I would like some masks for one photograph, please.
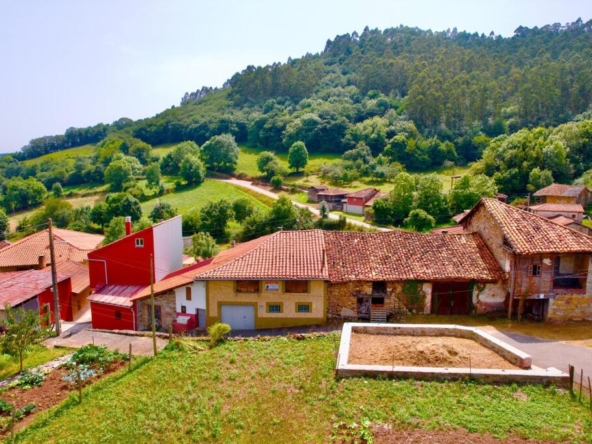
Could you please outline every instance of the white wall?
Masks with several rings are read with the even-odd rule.
[[[196,281],[191,285],[192,293],[192,301],[186,301],[186,288],[185,286],[175,289],[176,303],[176,311],[180,313],[181,311],[181,305],[185,305],[187,314],[196,314],[196,309],[206,309],[206,287],[204,281]]]
[[[162,280],[169,273],[182,267],[183,244],[182,231],[182,217],[178,216],[153,227],[154,247],[155,282]]]

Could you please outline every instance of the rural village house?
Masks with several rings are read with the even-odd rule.
[[[0,252],[0,311],[7,302],[14,308],[22,308],[43,311],[46,303],[50,307],[52,320],[54,315],[54,308],[51,275],[48,229],[24,238],[17,242],[4,246]],[[61,319],[68,321],[76,319],[79,312],[88,304],[87,299],[90,289],[88,268],[84,263],[87,259],[87,255],[101,243],[105,236],[55,228],[53,232],[57,274],[59,279],[58,286]]]
[[[592,293],[592,285],[590,261],[592,257],[592,238],[581,233],[531,213],[502,203],[494,199],[483,198],[461,221],[465,230],[479,234],[508,277],[505,282],[505,289],[509,295],[510,311],[522,310],[539,318],[563,320],[570,319],[583,319],[591,315]],[[490,301],[492,308],[501,304],[502,300],[498,298]]]
[[[182,236],[181,215],[134,233],[131,230],[131,218],[126,219],[126,236],[106,246],[88,254],[90,282],[93,293],[88,297],[91,307],[93,328],[138,330],[137,322],[138,316],[146,316],[146,308],[142,306],[143,312],[139,313],[130,298],[150,284],[152,275],[154,282],[158,282],[171,272],[181,267],[183,251]],[[158,318],[163,315],[156,312]],[[151,268],[151,255],[153,259]]]
[[[585,207],[592,202],[592,191],[584,186],[579,186],[560,184],[554,183],[535,192],[533,196],[536,204],[546,203],[551,204],[578,204]]]
[[[365,208],[368,202],[376,196],[379,192],[379,190],[375,188],[367,188],[347,195],[343,210],[345,212],[356,214],[364,214]]]

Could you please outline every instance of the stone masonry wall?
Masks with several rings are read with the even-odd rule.
[[[562,294],[557,296],[553,299],[549,300],[548,320],[553,321],[582,320],[590,316],[590,307],[592,303],[592,296],[589,294],[584,295],[578,294]]]
[[[176,318],[176,300],[174,290],[161,295],[155,296],[155,306],[161,306],[161,318],[160,331],[168,331],[169,326],[171,326]],[[138,324],[139,330],[144,330],[149,328],[151,320],[150,299],[144,299],[138,302]]]
[[[366,295],[370,296],[372,292],[372,282],[366,282],[355,281],[344,283],[328,284],[327,295],[327,317],[332,318],[341,317],[341,313],[344,308],[350,310],[357,315],[357,297],[353,296],[355,294]],[[387,293],[391,296],[385,297],[385,308],[388,315],[400,308],[401,304],[405,304],[406,299],[402,292],[404,283],[400,282],[387,282]],[[425,300],[424,313],[430,313],[432,287],[432,283],[422,283],[422,290],[425,294]]]

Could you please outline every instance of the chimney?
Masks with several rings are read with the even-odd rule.
[[[132,232],[132,225],[131,218],[130,216],[126,216],[125,219],[125,230],[126,236],[129,236]]]
[[[235,247],[236,243],[236,242],[235,240],[231,240],[231,248]]]
[[[45,268],[47,264],[46,262],[46,258],[44,254],[42,254],[38,256],[38,269],[41,270]]]

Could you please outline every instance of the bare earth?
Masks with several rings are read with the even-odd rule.
[[[348,364],[383,365],[434,367],[457,367],[491,369],[520,369],[492,351],[472,340],[445,336],[422,336],[376,335],[361,333],[353,333],[351,338]]]

